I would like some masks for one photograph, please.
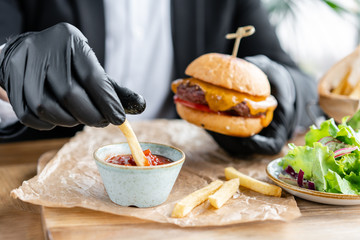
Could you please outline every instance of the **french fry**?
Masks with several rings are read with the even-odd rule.
[[[353,86],[347,81],[345,85],[341,94],[347,96],[352,92],[354,86]]]
[[[214,194],[209,196],[209,201],[212,206],[218,209],[222,207],[236,192],[239,188],[240,183],[240,179],[239,178],[235,178],[228,181],[227,181],[221,186],[219,190],[214,193]]]
[[[341,81],[340,82],[337,87],[332,90],[332,93],[342,95],[348,95],[350,92],[352,88],[352,87],[348,81],[349,76],[351,72],[351,69],[348,69],[346,73],[343,77]]]
[[[191,210],[202,203],[208,199],[208,197],[221,187],[223,183],[221,180],[215,180],[207,186],[196,191],[190,194],[184,198],[182,199],[177,203],[176,204],[174,208],[171,216],[177,218],[185,217]]]
[[[349,97],[356,98],[356,99],[360,99],[360,79],[352,89],[351,94],[350,92]]]
[[[126,138],[135,162],[137,166],[148,166],[150,165],[148,160],[145,156],[143,152],[136,136],[130,124],[127,119],[126,119],[123,124],[118,126]]]
[[[351,94],[356,88],[356,83],[353,83],[350,78],[352,72],[352,68],[350,66],[337,87],[332,90],[332,93],[338,94],[346,96],[352,95]]]
[[[264,182],[258,180],[250,177],[238,171],[232,167],[227,167],[229,168],[225,168],[225,175],[226,179],[240,178],[240,186],[242,186],[263,194],[272,196],[281,197],[281,194],[282,190],[280,187]]]

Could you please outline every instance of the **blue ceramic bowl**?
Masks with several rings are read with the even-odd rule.
[[[153,207],[161,204],[166,201],[169,195],[185,160],[185,156],[184,152],[177,148],[161,144],[153,143],[140,143],[142,150],[149,149],[152,154],[161,155],[171,160],[172,163],[156,166],[124,166],[105,162],[104,160],[113,155],[126,154],[132,154],[127,143],[120,143],[101,147],[94,152],[94,156],[98,169],[106,190],[110,198],[113,202],[122,206]]]

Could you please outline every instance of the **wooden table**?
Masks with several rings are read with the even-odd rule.
[[[26,203],[19,200],[12,199],[9,194],[11,190],[21,185],[22,181],[26,180],[36,175],[37,162],[42,153],[49,151],[60,149],[64,143],[68,142],[68,139],[56,139],[54,140],[48,140],[34,141],[14,143],[0,144],[0,228],[0,239],[44,239],[41,220],[41,208],[38,206]]]
[[[344,207],[325,205],[314,203],[300,199],[296,199],[303,216],[291,222],[270,221],[209,228],[182,228],[168,224],[155,223],[133,218],[124,217],[77,208],[61,209],[61,215],[56,217],[60,220],[49,224],[57,227],[48,226],[45,232],[49,230],[53,239],[159,239],[254,239],[299,239],[303,240],[316,239],[360,239],[360,206],[348,206]],[[10,198],[9,192],[20,185],[22,181],[30,178],[36,174],[37,161],[40,155],[46,151],[59,149],[68,139],[56,139],[52,140],[46,140],[16,143],[0,144],[0,239],[45,239],[41,216],[41,207]],[[84,220],[81,225],[73,226],[71,219],[72,214],[78,216],[79,212],[83,213]],[[104,221],[106,226],[98,227],[94,223],[100,219]]]

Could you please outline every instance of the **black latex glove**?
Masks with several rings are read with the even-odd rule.
[[[279,152],[293,132],[297,122],[295,109],[296,107],[297,96],[294,82],[289,72],[286,68],[279,64],[262,55],[251,57],[247,57],[246,60],[258,66],[267,76],[271,85],[271,93],[278,100],[278,105],[274,113],[273,119],[271,123],[268,127],[263,129],[260,133],[251,137],[247,138],[232,137],[208,131],[219,145],[230,153],[236,155],[247,155],[255,153],[264,154],[275,154]],[[315,86],[308,86],[309,88],[316,87]],[[310,88],[308,92],[313,92]]]
[[[43,31],[22,34],[10,40],[0,54],[0,84],[6,91],[15,112],[21,122],[30,127],[41,130],[51,129],[57,125],[70,127],[79,124],[101,127],[111,124],[121,125],[125,119],[125,113],[137,114],[142,112],[145,108],[145,102],[143,97],[126,88],[121,87],[108,77],[101,66],[83,34],[74,26],[64,23],[60,23]]]

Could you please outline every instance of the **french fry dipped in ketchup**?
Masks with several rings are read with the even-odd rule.
[[[148,160],[142,150],[135,134],[129,123],[126,119],[122,125],[118,126],[126,138],[128,143],[134,160],[137,166],[150,166],[150,164]]]

